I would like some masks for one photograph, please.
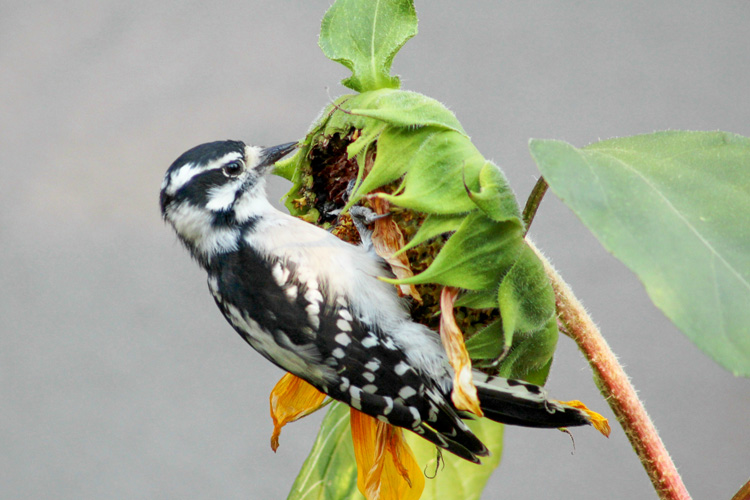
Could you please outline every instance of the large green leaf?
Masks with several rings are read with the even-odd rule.
[[[736,375],[750,376],[750,139],[734,134],[719,132],[685,132],[671,131],[604,141],[579,149],[561,141],[533,140],[530,146],[532,155],[553,191],[573,210],[608,249],[638,275],[654,303],[704,352]]]
[[[390,68],[395,54],[417,31],[417,19],[412,0],[337,0],[327,12],[322,22],[319,45],[327,57],[344,65],[352,71],[352,76],[342,81],[342,84],[358,92],[362,92],[384,88],[398,88],[400,84],[398,77],[390,75]]]

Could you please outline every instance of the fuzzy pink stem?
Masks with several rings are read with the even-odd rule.
[[[660,498],[664,500],[687,500],[691,499],[674,464],[629,379],[605,340],[581,304],[568,286],[549,262],[529,240],[528,242],[542,261],[555,293],[557,310],[565,331],[577,344],[592,367],[598,386],[619,421],[648,474]]]

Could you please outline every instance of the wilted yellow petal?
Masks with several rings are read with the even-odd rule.
[[[274,430],[271,439],[271,447],[275,453],[279,445],[279,438],[282,427],[287,424],[312,413],[321,407],[326,395],[302,379],[290,373],[286,373],[271,391],[270,398],[270,411],[274,426]]]
[[[589,409],[581,401],[575,400],[565,402],[561,401],[557,402],[583,410],[589,417],[594,428],[607,437],[609,437],[611,430],[607,419],[600,414]]]
[[[397,279],[411,278],[414,274],[412,270],[406,253],[402,253],[394,257],[394,253],[400,250],[405,244],[403,234],[397,224],[389,216],[375,221],[372,237],[373,245],[376,253],[388,263]],[[388,201],[374,197],[370,201],[376,214],[387,214],[390,208]],[[401,284],[398,289],[403,296],[410,296],[416,301],[421,303],[422,299],[415,286]]]
[[[424,476],[411,450],[404,439],[402,429],[375,419],[352,408],[350,412],[352,434],[358,473],[357,487],[367,500],[419,500],[425,484]]]
[[[451,396],[453,403],[457,409],[471,412],[479,416],[484,416],[479,403],[476,387],[473,383],[472,367],[470,358],[465,346],[462,333],[455,320],[453,312],[454,306],[458,293],[458,289],[451,287],[444,287],[441,293],[441,303],[440,336],[451,365],[454,370],[454,382]]]

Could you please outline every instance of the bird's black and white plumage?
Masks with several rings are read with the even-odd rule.
[[[208,285],[218,306],[235,330],[255,349],[274,364],[302,378],[326,394],[380,420],[412,430],[441,447],[475,463],[489,452],[462,420],[463,415],[451,404],[452,371],[436,333],[412,320],[393,286],[377,279],[388,274],[383,262],[372,250],[341,241],[327,231],[274,209],[265,195],[265,176],[276,161],[293,150],[296,145],[292,143],[270,148],[250,147],[239,141],[220,141],[200,145],[184,153],[169,167],[160,191],[161,213],[208,275]],[[525,382],[495,378],[491,383],[475,381],[484,415],[499,422],[537,427],[560,427],[589,424],[589,417],[583,411],[549,399],[542,388]]]

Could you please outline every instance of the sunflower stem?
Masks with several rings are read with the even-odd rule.
[[[558,316],[563,327],[561,331],[573,339],[577,344],[592,368],[597,385],[618,419],[647,473],[661,500],[687,500],[691,498],[672,460],[627,375],[593,321],[565,282],[549,262],[528,239],[528,243],[542,261],[555,293]]]

